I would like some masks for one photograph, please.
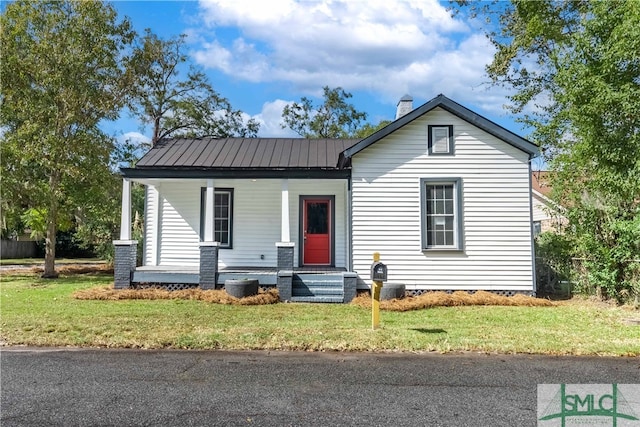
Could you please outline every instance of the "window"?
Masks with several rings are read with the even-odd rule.
[[[228,189],[216,188],[214,191],[214,241],[219,242],[221,248],[232,248],[232,226],[233,194],[233,189]],[[201,204],[200,227],[200,241],[204,240],[205,226],[205,220],[206,186],[201,189]]]
[[[428,153],[431,155],[453,155],[453,125],[428,125]]]
[[[440,249],[451,250],[462,250],[461,185],[461,178],[432,179],[428,178],[422,178],[421,184],[422,240],[422,250]]]

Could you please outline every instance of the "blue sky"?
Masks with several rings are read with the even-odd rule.
[[[296,136],[280,127],[282,107],[305,96],[314,98],[322,94],[322,86],[341,87],[353,94],[352,103],[361,111],[367,112],[370,123],[394,118],[397,101],[405,94],[413,96],[415,108],[441,93],[516,133],[526,137],[527,132],[502,108],[507,102],[505,89],[488,85],[484,67],[491,60],[494,50],[476,23],[450,17],[445,5],[434,0],[389,1],[367,0],[333,0],[303,1],[281,0],[202,0],[198,1],[117,1],[113,3],[121,16],[128,16],[139,33],[147,28],[164,38],[184,33],[188,35],[187,49],[192,60],[206,72],[217,91],[230,100],[233,106],[262,123],[259,137]],[[150,127],[141,131],[140,124],[125,114],[116,122],[104,126],[112,134],[136,138],[150,135]]]

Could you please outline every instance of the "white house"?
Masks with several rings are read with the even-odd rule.
[[[363,140],[253,139],[178,139],[161,141],[140,160],[135,168],[124,169],[122,239],[116,242],[116,287],[127,287],[133,282],[193,283],[208,288],[223,284],[226,279],[251,276],[259,279],[262,285],[277,285],[282,299],[298,301],[350,301],[358,288],[369,288],[372,254],[377,251],[388,268],[388,283],[404,283],[408,290],[487,290],[505,294],[534,293],[532,233],[532,210],[530,160],[537,152],[537,146],[441,95],[413,110],[411,97],[403,97],[398,106],[398,117],[390,125]],[[142,182],[147,187],[143,267],[134,266],[135,244],[130,239],[130,181]]]

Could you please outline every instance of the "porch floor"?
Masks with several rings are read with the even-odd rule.
[[[191,267],[179,266],[142,266],[136,268],[133,274],[132,282],[137,283],[174,283],[199,284],[199,267],[195,266]],[[251,278],[258,279],[261,285],[275,285],[277,282],[277,275],[278,271],[277,267],[239,267],[227,267],[218,270],[218,274],[217,285],[223,285],[225,280],[234,279]],[[304,266],[294,268],[294,273],[301,274],[324,274],[346,272],[346,268],[325,266]]]

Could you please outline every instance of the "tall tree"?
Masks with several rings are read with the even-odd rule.
[[[92,204],[99,204],[100,192],[114,178],[109,167],[114,142],[98,128],[99,122],[104,119],[115,119],[122,106],[122,51],[134,39],[128,20],[118,21],[114,7],[101,2],[57,1],[18,1],[7,4],[0,20],[3,57],[0,66],[2,89],[0,108],[2,175],[3,180],[1,194],[3,202],[31,209],[46,220],[44,277],[55,277],[55,242],[58,226],[73,219],[77,212]]]
[[[623,298],[634,293],[640,297],[640,264],[633,261],[640,258],[640,114],[640,8],[635,0],[604,2],[592,0],[558,1],[547,0],[534,2],[514,0],[509,4],[500,3],[480,5],[473,10],[497,25],[488,33],[496,48],[494,59],[487,69],[489,75],[495,82],[514,89],[511,108],[528,124],[533,127],[533,138],[540,143],[553,170],[553,184],[557,199],[566,209],[570,223],[566,230],[575,245],[576,255],[583,258],[588,272],[587,281],[605,297]]]
[[[283,109],[282,117],[284,121],[281,128],[289,128],[298,134],[306,138],[346,138],[354,136],[367,116],[366,112],[360,112],[347,100],[353,96],[339,87],[331,89],[326,85],[323,89],[323,103],[316,107],[309,98],[302,97],[300,103],[294,102]]]
[[[260,124],[252,119],[244,122],[242,112],[233,109],[229,101],[214,90],[205,74],[188,61],[188,56],[184,53],[185,35],[163,40],[147,29],[144,35],[139,39],[128,64],[128,82],[132,89],[132,95],[129,99],[129,108],[136,117],[153,127],[152,146],[165,137],[229,137],[233,136],[252,137],[256,135]]]

